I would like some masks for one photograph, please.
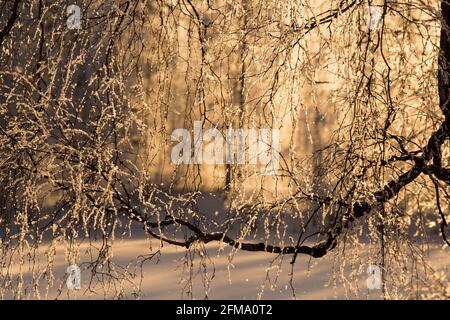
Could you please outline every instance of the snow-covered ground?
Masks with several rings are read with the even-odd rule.
[[[312,259],[306,256],[298,256],[294,269],[294,276],[291,284],[291,256],[286,256],[279,269],[277,260],[272,268],[271,263],[278,256],[265,253],[237,252],[230,264],[229,259],[230,248],[227,248],[219,254],[217,245],[210,245],[208,249],[208,278],[213,277],[209,285],[208,298],[213,299],[293,299],[293,287],[296,299],[378,299],[382,296],[380,290],[369,290],[366,285],[367,275],[362,273],[356,281],[348,283],[346,287],[358,285],[359,291],[359,297],[352,294],[338,281],[333,281],[333,253],[321,259]],[[137,277],[132,282],[125,285],[126,298],[134,298],[131,292],[136,289],[136,284],[141,283],[140,299],[168,299],[191,298],[185,294],[187,273],[183,273],[183,264],[189,262],[182,248],[166,246],[160,250],[162,254],[154,257],[143,264],[142,273],[143,278]],[[64,256],[64,248],[58,246],[56,258],[54,262],[56,283],[49,291],[47,299],[53,299],[57,296],[58,286],[62,283],[62,292],[57,298],[62,299],[70,299],[109,298],[110,295],[103,296],[101,291],[94,292],[86,291],[91,276],[84,268],[83,262],[88,260],[85,254],[87,245],[81,245],[80,250],[81,273],[81,291],[68,291],[63,281],[65,271],[68,265]],[[123,266],[127,264],[138,256],[150,253],[148,240],[122,240],[115,244],[113,261]],[[430,256],[426,259],[435,267],[445,272],[450,279],[450,263],[449,250],[437,250],[431,250]],[[205,292],[203,282],[203,272],[199,271],[199,257],[195,257],[192,278],[192,296],[196,299],[205,299]],[[29,273],[25,271],[25,279],[29,279]],[[274,282],[277,274],[276,286],[271,286]],[[16,266],[14,272],[19,271]],[[214,264],[214,277],[212,266]]]

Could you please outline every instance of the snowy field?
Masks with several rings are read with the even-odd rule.
[[[293,299],[295,294],[295,299],[381,299],[381,290],[369,290],[366,285],[367,275],[362,273],[356,281],[347,283],[345,286],[335,278],[333,271],[333,253],[321,259],[312,259],[306,256],[298,256],[294,269],[294,275],[291,283],[291,256],[286,256],[279,269],[279,259],[272,264],[277,255],[264,253],[238,252],[229,263],[230,249],[226,248],[218,254],[218,247],[211,244],[208,248],[208,278],[212,278],[209,285],[208,299]],[[125,298],[132,299],[138,297],[131,292],[136,292],[139,284],[141,289],[139,299],[205,299],[203,272],[199,271],[199,257],[195,257],[193,272],[190,277],[191,281],[186,281],[190,274],[183,271],[183,266],[191,260],[186,259],[185,251],[181,248],[166,245],[161,251],[162,255],[157,255],[142,264],[142,279],[140,275],[124,285]],[[99,290],[92,292],[87,289],[90,280],[90,273],[86,271],[83,261],[88,261],[86,254],[87,245],[79,247],[81,267],[81,291],[67,291],[64,280],[64,275],[68,264],[65,260],[63,247],[58,247],[54,265],[55,284],[50,288],[46,297],[42,294],[41,298],[54,299],[94,299],[111,298],[110,294],[104,294]],[[150,253],[148,240],[122,240],[115,244],[113,261],[119,265],[125,266],[138,256]],[[431,250],[428,260],[432,266],[446,273],[450,279],[449,249],[441,250]],[[24,270],[24,280],[29,280],[30,270]],[[358,287],[359,294],[353,293],[348,289]],[[192,295],[186,295],[186,289],[192,287]],[[12,272],[18,274],[19,266],[15,266]],[[38,258],[43,266],[44,254]],[[35,268],[35,272],[42,272],[43,269]],[[58,295],[58,287],[63,289]]]

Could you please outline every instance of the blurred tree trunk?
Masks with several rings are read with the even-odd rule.
[[[245,117],[246,91],[245,87],[246,69],[246,57],[248,52],[247,35],[247,30],[248,18],[250,7],[249,0],[241,0],[241,12],[242,14],[240,18],[241,32],[239,39],[240,43],[238,47],[237,60],[237,68],[236,83],[234,89],[233,103],[239,106],[238,120],[237,123],[239,128],[244,128],[245,124]],[[238,166],[233,165],[233,163],[227,163],[225,169],[226,169],[225,180],[225,191],[231,191],[233,182],[238,184],[241,173],[239,170]],[[233,128],[233,120],[229,123],[227,123],[227,128]]]

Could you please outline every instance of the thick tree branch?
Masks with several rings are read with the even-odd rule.
[[[19,13],[18,14],[18,9],[20,2],[20,0],[15,0],[13,4],[12,12],[5,26],[0,32],[0,46],[2,45],[3,41],[7,34],[9,34],[9,33],[18,17]]]

